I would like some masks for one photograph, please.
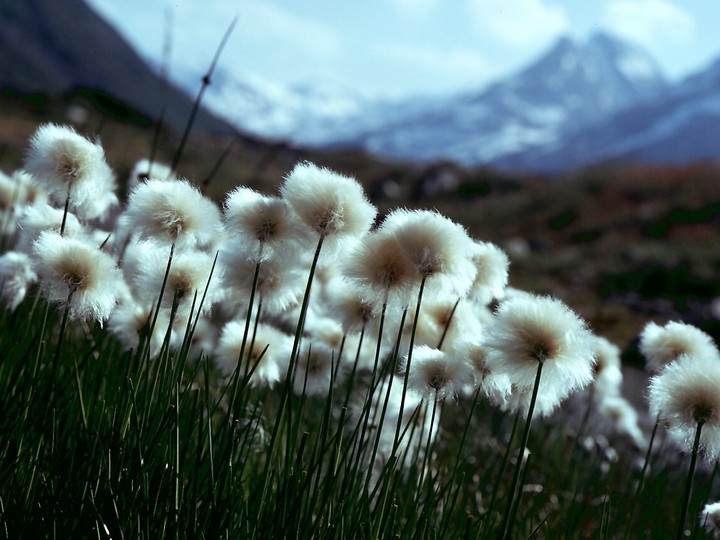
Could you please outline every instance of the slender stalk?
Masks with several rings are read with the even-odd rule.
[[[460,296],[455,303],[448,318],[448,320],[445,326],[437,347],[438,350],[442,350],[441,349],[453,320],[456,311],[459,304],[461,300]]]
[[[702,428],[704,424],[704,420],[698,421],[698,423],[696,428],[687,480],[682,504],[681,511],[676,534],[676,539],[680,540],[684,537],[685,525],[690,502],[690,500],[698,454]]]
[[[628,515],[626,534],[624,538],[627,540],[633,531],[633,522],[638,500],[643,490],[647,469],[650,461],[652,449],[660,421],[659,413],[652,430],[639,480],[634,495],[631,500],[631,506]]]
[[[523,455],[528,442],[531,423],[534,410],[543,368],[544,362],[539,360],[532,394],[527,417],[521,441],[512,481],[510,486],[508,498],[503,519],[501,538],[506,539],[510,538],[510,534],[512,527],[511,516],[515,494],[518,484],[522,468]]]
[[[171,168],[176,171],[184,151],[185,146],[199,109],[205,91],[211,83],[211,78],[219,59],[220,55],[226,44],[237,22],[237,16],[231,22],[216,51],[215,55],[207,72],[202,78],[202,84],[194,102],[190,115],[177,150],[174,156]]]
[[[71,184],[68,184],[67,196],[64,205],[64,210],[60,230],[60,236],[64,236],[65,227],[66,227],[67,216],[69,212],[69,206],[71,195]]]
[[[413,322],[408,350],[408,355],[405,370],[402,395],[401,396],[398,419],[393,447],[393,455],[397,449],[399,444],[399,439],[404,411],[409,376],[411,368],[412,355],[417,327],[425,284],[427,278],[423,278],[420,283],[414,319]]]

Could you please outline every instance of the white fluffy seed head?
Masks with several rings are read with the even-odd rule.
[[[720,501],[707,503],[700,514],[700,524],[708,533],[712,534],[714,539],[720,538]]]
[[[126,350],[135,349],[139,346],[141,334],[149,332],[155,310],[155,305],[148,302],[140,303],[129,295],[120,301],[108,320],[108,329],[120,342]],[[169,324],[169,310],[160,308],[150,341],[150,355],[155,356],[159,351]]]
[[[259,323],[254,341],[252,339],[253,328],[250,328],[242,361],[239,365],[239,375],[241,379],[253,369],[249,381],[252,386],[271,386],[280,381],[286,370],[292,346],[292,338],[279,330],[267,324]],[[238,367],[245,326],[245,321],[233,321],[226,324],[222,331],[216,353],[219,368],[226,377],[230,377]]]
[[[473,242],[462,227],[444,216],[434,211],[397,209],[388,215],[379,228],[395,237],[400,247],[412,263],[415,269],[417,282],[426,278],[427,294],[440,296],[447,295],[461,296],[466,294],[475,279],[477,270],[471,258],[474,247]]]
[[[505,288],[508,282],[508,276],[509,260],[506,254],[496,245],[488,242],[475,241],[472,256],[472,260],[476,267],[477,273],[469,294],[470,298],[481,306],[485,306],[494,299],[500,299],[504,296]]]
[[[135,165],[128,179],[128,189],[131,190],[141,183],[150,179],[169,180],[176,178],[170,166],[155,161],[151,161],[147,159],[140,159]]]
[[[418,394],[422,399],[441,400],[450,397],[456,397],[460,394],[464,387],[471,383],[472,377],[468,364],[448,355],[443,351],[424,346],[414,347],[408,377],[408,389]],[[402,361],[401,373],[407,368],[407,355]]]
[[[539,362],[544,363],[538,397],[544,411],[550,412],[563,399],[572,392],[585,386],[592,380],[595,357],[595,339],[581,319],[561,301],[550,297],[538,296],[518,296],[503,301],[499,306],[492,321],[486,326],[482,343],[488,349],[487,364],[490,370],[507,374],[513,385],[517,388],[516,397],[522,398],[516,403],[524,403],[524,398],[529,398],[535,380]]]
[[[341,263],[341,270],[348,280],[362,290],[365,297],[376,304],[381,305],[387,300],[388,304],[400,307],[407,305],[416,286],[416,274],[414,265],[394,236],[382,231],[376,231],[367,235],[346,254]]]
[[[307,281],[307,273],[291,258],[284,259],[272,258],[261,262],[255,293],[255,303],[262,299],[264,312],[269,313],[281,312],[298,303]],[[257,263],[245,252],[230,249],[227,244],[220,252],[218,261],[223,269],[224,278],[227,289],[227,302],[239,305],[246,305],[252,292],[253,279]]]
[[[623,376],[621,369],[620,349],[604,337],[596,336],[595,343],[596,360],[595,367],[595,378],[593,386],[596,394],[595,399],[600,400],[610,397],[620,395]]]
[[[26,254],[21,252],[11,251],[0,255],[0,298],[5,306],[13,312],[17,307],[25,298],[28,288],[37,280],[37,276],[32,267],[32,263],[30,257]]]
[[[637,411],[626,399],[619,395],[608,395],[601,400],[599,404],[599,411],[601,415],[611,423],[612,430],[617,433],[628,436],[637,448],[642,448],[646,446],[646,439],[641,428],[639,426],[639,417]]]
[[[360,237],[366,233],[373,223],[377,210],[368,200],[361,185],[354,179],[307,162],[297,164],[285,180],[280,190],[282,196],[294,210],[302,221],[312,230],[322,237]]]
[[[31,139],[25,158],[24,168],[47,192],[55,204],[63,206],[69,192],[71,207],[78,214],[90,219],[102,216],[111,204],[117,204],[117,199],[114,194],[115,180],[112,171],[106,162],[102,147],[75,132],[71,127],[52,124],[43,124],[35,133]]]
[[[62,225],[64,211],[53,207],[43,202],[25,207],[18,220],[19,233],[16,245],[16,250],[28,253],[32,252],[32,244],[39,236],[41,232],[48,230],[59,233]],[[80,239],[85,237],[86,229],[80,222],[75,214],[68,212],[65,219],[64,237]]]
[[[480,342],[468,340],[469,341],[458,341],[454,342],[449,352],[453,356],[467,363],[470,368],[473,379],[473,386],[480,389],[481,393],[493,403],[499,406],[503,406],[506,403],[507,397],[511,392],[511,383],[507,374],[501,372],[499,373],[491,371],[487,364],[487,350]]]
[[[293,388],[296,394],[300,395],[304,394],[311,396],[327,396],[330,390],[330,384],[334,382],[333,377],[333,370],[338,368],[338,353],[331,347],[318,339],[311,342],[304,342],[298,354],[296,369],[293,382]]]
[[[285,199],[263,195],[249,188],[239,187],[228,194],[224,206],[224,222],[226,234],[229,242],[250,255],[253,260],[265,260],[274,256],[282,257],[286,253],[294,253],[308,244],[307,229],[303,227],[298,218]]]
[[[168,257],[167,251],[159,248],[155,249],[138,249],[138,257],[131,278],[135,296],[143,303],[156,302],[161,292],[163,294],[161,304],[163,308],[171,309],[176,301],[177,316],[186,317],[192,311],[193,315],[199,313],[204,314],[208,312],[214,303],[218,301],[222,293],[222,271],[216,264],[213,268],[214,258],[203,252],[192,250],[175,253],[164,289],[163,284],[167,267]],[[205,301],[200,304],[205,294]]]
[[[49,302],[69,307],[69,318],[74,319],[93,319],[101,323],[108,318],[118,300],[127,290],[122,274],[111,257],[97,248],[80,240],[64,237],[52,231],[42,232],[33,246],[35,268],[45,296]]]
[[[121,222],[123,228],[136,234],[141,239],[152,239],[170,244],[174,242],[180,247],[197,247],[204,248],[212,245],[219,240],[221,228],[220,213],[216,205],[201,194],[199,190],[184,180],[160,180],[152,179],[138,185],[130,194],[128,205]]]
[[[671,321],[664,326],[660,326],[653,322],[648,323],[640,334],[639,349],[645,358],[647,370],[654,374],[661,371],[663,367],[674,361],[683,354],[690,354],[720,360],[720,354],[714,342],[710,336],[695,326],[681,322]]]
[[[720,370],[720,362],[715,358],[710,358],[693,355],[682,355],[674,361],[666,365],[662,371],[650,379],[649,398],[651,414],[665,423],[671,436],[678,441],[689,451],[692,447],[698,422],[703,424],[701,433],[700,448],[709,462],[716,461],[720,456]]]

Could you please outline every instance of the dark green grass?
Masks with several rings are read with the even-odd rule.
[[[495,538],[499,532],[516,454],[520,428],[513,433],[514,418],[471,396],[437,405],[442,427],[426,458],[413,452],[386,463],[377,483],[367,481],[374,431],[361,421],[362,403],[346,402],[346,386],[333,384],[325,398],[286,394],[288,415],[278,415],[286,385],[257,390],[239,372],[227,386],[220,378],[210,358],[163,350],[158,358],[123,350],[99,325],[70,322],[54,370],[53,365],[61,315],[31,293],[15,313],[0,312],[0,538]],[[628,521],[644,454],[621,438],[598,434],[594,422],[583,422],[590,396],[580,395],[549,420],[534,420],[529,442],[530,456],[521,475],[518,500],[513,511],[512,538],[671,538],[677,524],[688,460],[660,436],[632,522]],[[697,473],[687,527],[697,527],[701,505],[717,496],[712,471],[703,468]],[[359,389],[368,378],[360,376],[354,380]],[[432,405],[416,414],[432,414]],[[274,433],[274,452],[267,451]]]

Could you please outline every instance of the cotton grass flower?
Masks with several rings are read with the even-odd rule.
[[[707,533],[711,534],[714,539],[720,539],[720,501],[706,504],[700,514],[700,525],[704,528]]]
[[[114,335],[127,351],[131,349],[137,350],[140,345],[142,336],[149,340],[149,350],[151,357],[156,356],[160,350],[165,334],[170,322],[170,311],[166,309],[160,309],[151,335],[150,330],[155,311],[155,306],[148,303],[141,303],[130,296],[122,298],[107,322],[108,331]]]
[[[487,349],[478,341],[455,341],[448,353],[466,362],[471,369],[472,385],[475,389],[480,389],[481,393],[497,406],[503,407],[507,405],[507,398],[513,389],[508,374],[494,372],[489,369],[487,363]]]
[[[117,203],[117,199],[114,195],[114,177],[112,171],[105,161],[104,151],[100,145],[92,142],[77,133],[70,127],[51,124],[45,124],[38,129],[31,139],[24,163],[24,169],[33,176],[34,180],[44,188],[55,203],[62,205],[69,199],[70,205],[78,214],[90,219],[99,217],[106,212],[110,204]]]
[[[83,238],[87,233],[86,229],[72,212],[65,213],[61,210],[42,202],[24,208],[18,220],[18,228],[19,232],[16,244],[16,250],[28,253],[32,252],[32,244],[39,236],[42,231],[51,230],[59,233],[64,219],[65,223],[63,236],[78,239]]]
[[[252,371],[249,382],[251,386],[271,386],[280,381],[285,371],[291,348],[291,337],[270,325],[259,323],[251,348],[249,342],[241,360],[240,356],[245,326],[245,322],[233,321],[226,324],[222,331],[218,345],[215,353],[219,368],[226,377],[231,376],[238,366],[240,360],[239,377],[241,378]]]
[[[469,290],[478,272],[471,258],[473,250],[473,242],[462,227],[444,216],[434,211],[397,209],[388,215],[379,228],[395,237],[401,249],[407,256],[414,268],[417,282],[428,280],[427,286],[437,295],[445,295],[462,296]]]
[[[419,395],[421,399],[440,400],[450,397],[457,397],[465,386],[471,382],[471,373],[468,365],[442,351],[425,346],[417,346],[413,352],[414,361],[411,366],[408,381],[408,389]],[[401,372],[405,369],[401,366]]]
[[[645,436],[639,426],[639,418],[637,410],[624,398],[619,395],[608,395],[601,400],[599,407],[599,412],[609,423],[612,430],[617,433],[629,437],[637,448],[643,448],[647,444]]]
[[[306,270],[295,260],[291,258],[273,259],[263,261],[259,270],[255,293],[257,299],[262,301],[264,311],[272,313],[280,313],[299,303],[307,277]],[[224,278],[226,287],[224,303],[233,306],[230,310],[236,313],[247,304],[250,295],[252,291],[254,275],[257,263],[244,252],[230,249],[226,243],[219,253],[219,262],[224,270]]]
[[[131,193],[122,221],[123,228],[134,233],[141,239],[153,239],[162,243],[175,244],[182,248],[204,247],[211,246],[220,239],[221,224],[219,210],[215,204],[201,194],[199,190],[184,180],[158,180],[152,179],[137,186]]]
[[[27,254],[19,252],[7,252],[0,256],[0,297],[4,305],[13,312],[24,299],[27,293],[28,288],[37,280],[37,275],[32,267],[32,262],[30,258]]]
[[[343,274],[350,282],[361,290],[364,297],[369,301],[379,305],[388,304],[402,307],[408,304],[416,284],[415,266],[402,248],[397,238],[385,231],[376,231],[367,235],[346,254],[341,262],[341,270]]]
[[[683,355],[668,365],[657,375],[650,379],[649,398],[651,414],[658,417],[666,426],[671,436],[687,450],[692,449],[693,439],[698,424],[702,425],[702,432],[698,447],[709,462],[715,462],[720,456],[720,390],[720,363],[714,358],[701,357],[696,355]]]
[[[574,391],[585,387],[593,378],[595,339],[582,320],[562,302],[550,297],[531,296],[511,298],[503,301],[497,309],[494,320],[485,326],[483,344],[488,350],[486,362],[490,370],[506,374],[523,396],[523,389],[532,388],[535,381],[539,363],[543,364],[539,395],[553,396],[559,401]]]
[[[328,345],[320,341],[312,341],[308,340],[303,342],[298,354],[296,368],[293,381],[293,389],[297,395],[318,396],[322,397],[328,395],[331,383],[337,382],[334,378],[334,371],[338,370],[339,375],[343,370],[337,367],[339,359],[336,351]]]
[[[683,354],[697,355],[708,359],[712,358],[720,362],[720,354],[712,338],[700,329],[692,325],[674,321],[670,321],[664,327],[652,322],[647,324],[640,335],[639,348],[646,360],[646,368],[652,373],[659,373],[662,368],[675,360]]]
[[[156,301],[162,291],[161,307],[174,310],[177,316],[185,317],[199,313],[204,314],[208,312],[214,303],[220,299],[222,291],[222,275],[218,266],[213,267],[214,258],[201,251],[184,251],[175,255],[163,290],[163,284],[167,268],[167,255],[160,250],[144,252],[138,262],[137,271],[132,280],[136,296],[144,301]],[[207,287],[207,293],[204,303],[200,304]]]
[[[361,185],[354,179],[304,161],[296,165],[286,178],[280,189],[281,196],[287,201],[305,225],[322,238],[334,239],[351,238],[359,238],[367,232],[373,223],[378,210],[368,200]]]
[[[605,338],[596,335],[595,346],[596,358],[595,371],[596,373],[593,385],[596,399],[601,400],[613,396],[619,396],[623,379],[621,368],[620,349],[614,344]]]
[[[165,180],[175,179],[175,176],[170,166],[156,161],[151,161],[147,159],[140,159],[135,165],[128,179],[128,189],[132,189],[141,183],[150,179]]]
[[[496,245],[488,242],[475,241],[472,256],[472,260],[478,270],[469,293],[469,297],[481,306],[487,305],[494,299],[500,299],[504,296],[505,288],[508,282],[508,276],[509,260],[506,254]]]
[[[224,204],[223,213],[225,228],[228,239],[228,244],[247,253],[249,258],[255,262],[266,260],[274,256],[280,256],[288,252],[292,253],[299,250],[309,242],[304,228],[286,200],[275,197],[265,196],[247,187],[238,187],[228,194]]]
[[[33,245],[35,268],[46,299],[51,303],[67,306],[70,319],[93,319],[101,323],[108,318],[119,298],[127,290],[121,274],[111,257],[97,248],[80,240],[64,237],[53,231],[44,231]]]

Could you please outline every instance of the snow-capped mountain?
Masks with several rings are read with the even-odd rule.
[[[613,113],[665,92],[667,84],[659,69],[651,57],[638,48],[604,34],[597,34],[583,44],[564,37],[535,63],[514,76],[496,83],[482,92],[457,96],[431,105],[414,116],[402,118],[342,142],[357,145],[379,154],[424,161],[447,158],[469,165],[496,161],[504,156],[520,153],[527,148],[555,143],[564,137]]]
[[[266,137],[288,139],[298,144],[313,146],[356,147],[385,156],[424,162],[448,158],[469,165],[496,161],[531,148],[558,143],[563,137],[615,112],[662,93],[667,85],[654,60],[643,50],[605,34],[596,34],[584,43],[562,38],[545,54],[524,70],[481,91],[438,98],[422,98],[391,102],[371,99],[332,81],[316,81],[311,85],[286,87],[251,76],[238,80],[225,73],[215,78],[205,102],[210,109],[225,116],[243,129]]]
[[[720,146],[717,142],[720,138],[720,59],[705,70],[682,81],[655,98],[609,116],[553,144],[525,149],[522,153],[506,156],[495,164],[502,166],[528,170],[552,172],[606,160],[627,161],[646,163],[673,163],[682,164],[694,161],[720,158]]]

